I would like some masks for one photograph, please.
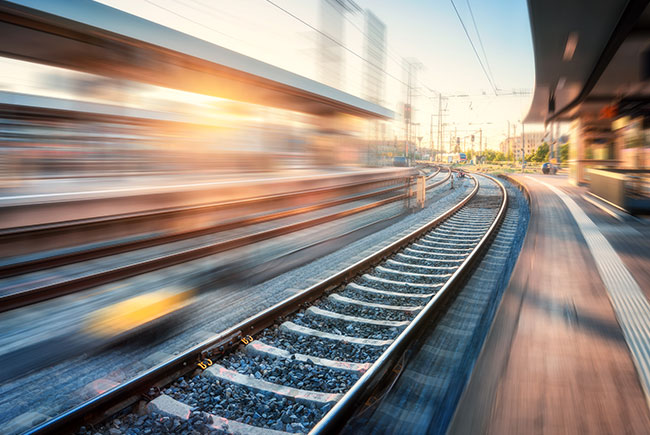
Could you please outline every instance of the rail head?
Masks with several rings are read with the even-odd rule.
[[[389,245],[289,298],[270,307],[257,314],[198,344],[169,360],[157,365],[134,378],[107,391],[29,430],[26,434],[60,433],[66,430],[74,430],[85,422],[97,420],[107,416],[107,412],[114,412],[131,404],[148,391],[151,386],[161,385],[173,377],[178,377],[193,370],[198,362],[211,353],[223,353],[229,349],[238,345],[241,338],[258,332],[272,324],[280,317],[293,313],[305,304],[316,299],[326,292],[344,284],[364,270],[377,264],[439,224],[458,211],[474,197],[479,189],[478,180],[472,176],[475,185],[471,192],[461,201],[436,218],[421,226]]]
[[[497,184],[502,192],[502,201],[496,217],[486,233],[461,265],[440,290],[427,304],[371,367],[319,422],[310,432],[310,435],[339,433],[350,418],[357,410],[360,404],[366,403],[375,389],[380,385],[383,379],[401,360],[405,350],[420,334],[428,319],[439,311],[450,294],[467,275],[487,247],[489,241],[495,234],[505,216],[508,200],[507,192],[503,184],[491,176],[483,175]],[[478,181],[474,175],[468,174],[476,183],[478,189]]]
[[[427,190],[437,187],[443,184],[449,180],[451,176],[452,172],[452,171],[449,167],[447,174],[443,179],[433,183],[425,187],[426,191]],[[440,167],[436,173],[436,176],[440,171]]]

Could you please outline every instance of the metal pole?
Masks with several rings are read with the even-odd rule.
[[[434,149],[433,130],[433,114],[432,112],[430,119],[430,160],[432,163],[433,159]]]
[[[524,161],[525,151],[525,136],[524,127],[524,123],[522,120],[522,147],[521,165],[521,170],[522,174],[524,171],[525,159]]]
[[[508,161],[507,155],[509,154],[510,150],[510,121],[508,121],[507,141],[506,143],[507,145],[505,152],[505,160]]]
[[[442,94],[439,94],[438,109],[438,144],[439,150],[438,154],[442,154],[442,144],[443,140],[442,127]]]

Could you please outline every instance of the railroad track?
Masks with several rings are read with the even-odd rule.
[[[141,433],[169,432],[173,433],[222,431],[248,433],[303,432],[328,433],[341,427],[354,408],[368,399],[367,395],[398,365],[404,349],[419,332],[425,320],[436,314],[484,251],[504,216],[507,203],[506,189],[492,177],[473,177],[476,185],[469,196],[438,218],[370,256],[287,300],[274,306],[125,383],[35,428],[31,432],[54,432],[77,427],[84,422],[100,419],[145,397],[152,399],[148,404],[149,415],[125,414],[99,429],[108,433],[110,429],[126,432],[137,429]],[[170,385],[161,392],[150,387]]]
[[[409,198],[408,185],[401,184],[364,193],[301,207],[231,220],[200,229],[155,236],[87,249],[0,265],[0,276],[5,278],[0,284],[0,312],[6,311],[149,272],[187,262],[309,228],[381,207],[385,205]],[[333,212],[313,218],[291,223],[279,224],[268,229],[253,231],[242,236],[215,240],[215,234],[279,221],[318,211],[341,206],[351,204],[350,208]],[[64,267],[112,256],[116,256],[117,262],[97,264],[92,267],[79,266],[73,271]],[[142,256],[126,260],[117,257],[121,254],[142,250]],[[442,180],[427,183],[428,190],[449,180],[449,173]],[[164,247],[163,253],[153,253],[145,250],[155,247]],[[439,168],[429,175],[429,179],[439,173]],[[154,212],[154,215],[172,213],[172,211]],[[125,219],[142,219],[142,215]],[[179,246],[172,249],[174,242]]]
[[[71,235],[82,234],[105,233],[110,227],[119,227],[122,234],[134,234],[130,237],[122,237],[115,240],[101,243],[94,243],[68,249],[56,249],[43,256],[26,255],[0,260],[0,278],[12,276],[64,265],[83,260],[93,259],[158,245],[258,223],[276,220],[295,215],[364,199],[381,196],[404,188],[408,177],[391,177],[360,183],[352,183],[340,186],[320,188],[231,201],[155,210],[111,216],[62,222],[0,230],[0,239],[5,247],[19,245],[36,240],[43,241],[47,246],[51,237],[65,238]],[[176,222],[193,216],[214,214],[242,209],[255,216],[247,216],[238,218],[218,219],[216,224],[204,225],[185,231],[170,231],[164,234],[151,233],[151,223],[155,220],[166,222]],[[281,208],[278,204],[306,203],[311,201],[311,206],[289,207],[281,212],[268,211],[268,207]],[[335,194],[342,197],[333,200],[328,198]],[[435,177],[439,169],[430,175]],[[144,233],[141,237],[137,231]]]

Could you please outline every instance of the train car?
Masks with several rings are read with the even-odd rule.
[[[444,161],[451,164],[454,163],[461,163],[463,164],[467,162],[467,157],[465,153],[448,153],[443,155],[443,161]]]

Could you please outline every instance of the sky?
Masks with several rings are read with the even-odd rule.
[[[437,114],[437,92],[446,96],[444,107],[445,135],[454,129],[461,138],[481,128],[490,148],[494,148],[506,137],[508,121],[514,124],[524,116],[530,104],[531,94],[494,97],[494,90],[482,69],[450,0],[354,0],[363,9],[369,9],[386,25],[388,49],[386,90],[384,105],[399,114],[405,99],[405,74],[403,58],[416,59],[422,66],[417,75],[418,81],[414,91],[414,122],[420,123],[420,135],[428,137],[432,114]],[[322,69],[316,60],[319,35],[315,29],[321,28],[321,0],[140,0],[99,0],[106,4],[316,80],[324,81]],[[516,91],[532,91],[534,83],[534,60],[526,0],[453,0],[483,62],[501,93]],[[336,87],[355,95],[362,95],[364,14],[351,12],[344,15],[342,45],[344,75]],[[483,59],[483,53],[467,4],[471,6],[487,59]]]

